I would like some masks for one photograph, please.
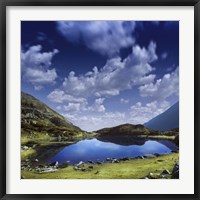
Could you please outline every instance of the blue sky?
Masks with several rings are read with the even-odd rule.
[[[139,124],[143,124],[164,111],[178,101],[179,97],[179,21],[70,21],[21,21],[21,64],[22,72],[21,76],[22,90],[36,97],[58,112],[63,115],[70,121],[84,130],[91,131],[106,127],[110,127],[125,123]]]

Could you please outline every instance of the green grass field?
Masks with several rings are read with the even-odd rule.
[[[21,170],[21,174],[24,179],[140,179],[146,177],[150,172],[153,173],[153,178],[160,178],[160,173],[165,169],[172,171],[174,165],[179,159],[179,153],[172,153],[174,154],[165,155],[154,158],[142,159],[135,159],[118,163],[104,163],[99,165],[97,164],[92,165],[94,168],[89,171],[75,171],[71,165],[67,167],[59,170],[55,172],[47,173],[38,173],[33,171]],[[164,177],[167,178],[171,178],[171,174]],[[90,165],[85,164],[85,169]]]

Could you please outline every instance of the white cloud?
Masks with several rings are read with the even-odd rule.
[[[93,112],[92,107],[88,108],[86,112],[76,112],[72,113],[68,112],[63,114],[66,118],[74,124],[78,126],[82,129],[88,131],[92,131],[101,129],[107,127],[113,127],[118,125],[127,123],[138,124],[142,124],[162,113],[166,110],[171,106],[169,102],[167,101],[157,102],[159,101],[152,101],[152,102],[144,104],[140,102],[137,103],[132,106],[131,106],[129,110],[125,112],[117,112],[119,111],[111,112]],[[103,103],[102,100],[98,99],[98,100],[94,102],[99,102],[99,104]]]
[[[35,90],[39,90],[43,88],[43,85],[52,84],[56,83],[55,82],[54,80],[57,78],[57,74],[55,70],[55,69],[44,71],[36,69],[27,68],[25,74],[24,72],[23,78],[25,78],[28,82],[32,83],[35,89]]]
[[[106,98],[97,98],[99,99],[95,99],[94,103],[90,106],[89,106],[87,101],[86,101],[79,103],[69,103],[67,107],[65,105],[65,110],[80,111],[91,112],[89,113],[94,112],[105,112],[106,110],[105,105],[104,107],[103,103],[105,99]]]
[[[64,110],[67,111],[80,111],[81,104],[79,103],[68,103],[68,105],[66,106],[64,106]]]
[[[117,57],[107,60],[106,64],[101,68],[94,67],[93,70],[81,75],[77,75],[72,71],[64,80],[61,88],[53,90],[48,96],[49,100],[60,104],[69,103],[63,107],[63,113],[68,112],[66,116],[75,124],[86,130],[96,130],[103,127],[114,126],[127,122],[130,118],[128,112],[127,114],[116,112],[108,112],[104,106],[104,102],[106,97],[118,95],[122,91],[133,88],[134,86],[138,86],[142,84],[149,84],[155,79],[155,75],[151,73],[155,70],[150,64],[157,59],[155,43],[151,42],[147,48],[142,48],[137,45],[133,46],[132,53],[122,61],[121,58]],[[97,97],[91,105],[88,105],[87,99]],[[128,100],[122,99],[121,102],[128,103]]]
[[[167,109],[170,107],[170,103],[166,101],[158,102],[159,101],[154,101],[152,102],[145,104],[147,105],[142,105],[142,103],[140,102],[136,103],[135,105],[131,106],[129,116],[130,114],[130,123],[137,124],[142,124],[148,121],[153,118],[162,113]]]
[[[103,113],[99,114],[101,115],[97,115],[96,113],[88,115],[82,115],[82,116],[79,114],[63,114],[64,116],[74,124],[80,127],[84,130],[89,131],[93,131],[98,130],[104,127],[111,127],[116,126],[120,124],[122,124],[126,122],[125,117],[125,113],[115,112],[107,112]]]
[[[61,106],[57,106],[56,108],[57,110],[61,110],[63,108]]]
[[[159,100],[163,100],[170,96],[174,94],[178,95],[179,89],[179,68],[177,67],[172,73],[168,73],[164,75],[162,79],[159,79],[154,83],[145,84],[145,85],[139,87],[139,90],[142,97],[151,97],[154,99]]]
[[[120,49],[126,47],[130,46],[134,44],[133,32],[135,28],[136,23],[135,22],[121,21],[81,21],[77,22],[69,21],[71,22],[65,21],[58,21],[57,24],[58,31],[66,38],[66,40],[77,43],[81,42],[89,48],[100,53],[101,54],[111,56],[116,55],[119,53]]]
[[[57,89],[56,89],[50,93],[47,97],[50,101],[57,103],[70,102],[79,102],[81,103],[86,102],[86,99],[84,98],[74,96],[67,94],[65,94],[65,92],[61,90]]]
[[[98,112],[105,112],[106,109],[105,109],[104,105],[99,105],[97,109]]]
[[[138,85],[151,83],[155,78],[155,74],[149,74],[155,70],[150,64],[158,58],[155,51],[156,47],[155,43],[151,42],[147,48],[142,48],[137,45],[133,46],[132,53],[127,58],[122,61],[120,57],[116,57],[108,60],[106,63],[99,71],[97,67],[94,67],[93,70],[81,75],[76,76],[75,72],[71,71],[68,76],[64,80],[63,85],[63,90],[66,94],[71,95],[75,95],[79,97],[89,97],[93,96],[100,97],[106,97],[111,96],[118,95],[121,91],[126,90]]]
[[[39,45],[35,45],[37,46],[32,46],[26,51],[22,51],[21,56],[22,77],[22,78],[33,85],[36,90],[38,90],[42,89],[44,85],[51,84],[55,84],[55,79],[57,78],[57,74],[55,68],[51,69],[50,68],[52,64],[52,60],[54,56],[58,53],[58,49],[55,49],[51,52],[41,52],[43,46]]]
[[[129,103],[129,100],[127,99],[121,98],[120,101],[121,103],[125,104]]]
[[[90,107],[88,109],[92,111],[103,112],[105,112],[106,108],[104,107],[103,103],[105,99],[106,98],[99,98],[95,100],[94,104]]]
[[[142,49],[139,45],[137,45],[133,46],[132,50],[132,54],[130,54],[127,58],[127,63],[128,65],[139,64],[144,65],[148,63],[150,63],[158,59],[158,57],[156,53],[156,43],[155,43],[152,41],[151,41],[147,49],[143,47]],[[142,72],[142,70],[138,72]]]

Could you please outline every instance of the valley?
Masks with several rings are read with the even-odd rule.
[[[148,128],[144,125],[140,124],[135,125],[131,124],[124,124],[114,127],[106,128],[92,132],[85,131],[74,125],[62,116],[34,97],[26,93],[22,93],[21,102],[21,176],[23,179],[42,178],[68,178],[72,179],[77,178],[114,178],[144,178],[148,179],[155,178],[178,178],[177,173],[175,177],[172,172],[175,166],[178,165],[179,155],[179,131],[178,127],[173,127],[165,131],[155,130]]]

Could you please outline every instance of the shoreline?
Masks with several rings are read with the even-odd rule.
[[[164,178],[159,176],[163,170],[171,171],[174,165],[178,162],[179,158],[179,153],[178,151],[167,154],[149,154],[148,153],[149,157],[142,156],[138,156],[129,158],[110,158],[113,159],[109,161],[105,159],[103,162],[97,162],[83,163],[78,167],[79,163],[71,165],[68,163],[59,164],[61,163],[54,162],[55,165],[49,166],[48,162],[47,162],[50,157],[58,151],[59,152],[63,148],[68,145],[74,144],[82,140],[95,138],[98,139],[97,134],[96,137],[81,138],[77,138],[72,141],[68,141],[64,140],[59,142],[46,140],[46,141],[39,140],[35,141],[28,141],[22,145],[29,145],[27,146],[22,146],[21,155],[21,172],[22,178],[27,179],[120,179],[128,178],[135,179],[147,178],[150,172],[155,175],[150,178]],[[140,136],[135,138],[145,139],[160,140],[169,140],[174,141],[174,138],[164,138],[160,134],[159,137],[154,136],[152,137]],[[170,174],[164,176],[165,179],[171,178]],[[22,149],[26,147],[29,149],[24,150]]]
[[[150,178],[155,179],[159,178],[168,179],[172,178],[172,174],[165,174],[165,176],[161,176],[161,175],[165,169],[171,173],[174,167],[179,161],[179,153],[170,153],[172,154],[161,155],[157,157],[152,158],[138,159],[130,159],[125,161],[121,161],[118,163],[111,163],[91,164],[87,163],[82,164],[86,170],[75,170],[73,166],[68,166],[61,168],[55,168],[55,170],[51,172],[40,173],[33,170],[21,170],[21,174],[23,179],[135,179]]]

